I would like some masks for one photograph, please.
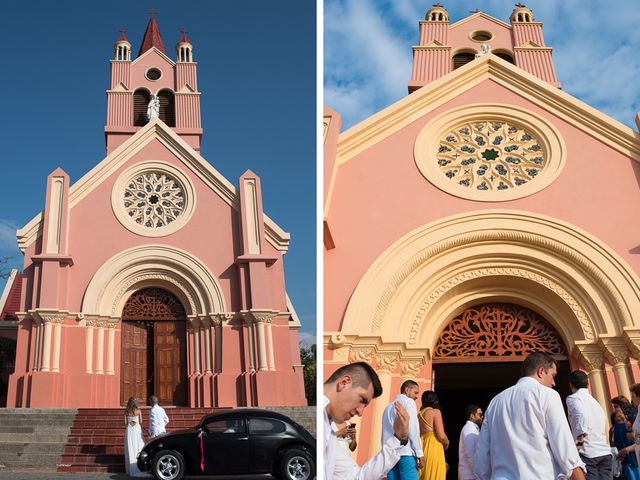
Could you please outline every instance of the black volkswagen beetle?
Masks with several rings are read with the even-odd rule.
[[[312,480],[315,475],[315,462],[316,440],[309,432],[289,418],[279,413],[258,409],[236,409],[205,416],[194,429],[177,431],[161,435],[149,441],[139,454],[137,462],[140,471],[152,473],[157,480],[179,480],[185,475],[198,475],[271,474],[279,479],[298,480]]]

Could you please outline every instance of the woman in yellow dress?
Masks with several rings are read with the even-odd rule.
[[[437,394],[432,391],[425,391],[422,395],[421,399],[422,403],[421,409],[418,415],[419,419],[420,431],[424,456],[424,467],[419,471],[419,480],[445,480],[446,476],[446,466],[444,452],[449,447],[449,439],[445,433],[442,416],[439,405]]]

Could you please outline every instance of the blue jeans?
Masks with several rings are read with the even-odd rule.
[[[388,472],[387,476],[387,480],[418,480],[418,471],[416,463],[416,457],[412,456],[401,456],[397,464]]]

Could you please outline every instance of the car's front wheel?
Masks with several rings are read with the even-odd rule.
[[[152,465],[152,472],[156,480],[179,480],[183,478],[185,473],[184,461],[181,455],[177,452],[170,450],[163,450],[155,454]]]
[[[315,462],[311,455],[299,448],[290,448],[283,453],[278,470],[278,478],[290,480],[310,480],[314,478],[315,474]]]

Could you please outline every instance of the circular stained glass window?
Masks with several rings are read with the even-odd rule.
[[[134,165],[122,172],[116,181],[112,190],[111,201],[113,210],[120,223],[129,230],[142,236],[153,237],[165,236],[175,232],[184,226],[189,220],[194,210],[196,201],[195,190],[190,180],[179,168],[163,162],[149,161]]]
[[[436,161],[442,175],[450,181],[467,188],[483,191],[504,190],[515,188],[526,184],[539,175],[546,165],[546,152],[536,137],[527,129],[512,123],[497,121],[474,121],[464,123],[452,129],[441,138],[437,148]]]
[[[130,179],[124,190],[122,202],[128,216],[137,224],[150,229],[162,228],[172,223],[183,213],[185,205],[185,193],[184,188],[176,178],[164,172],[151,172],[147,171],[139,174]]]
[[[150,68],[146,73],[146,77],[150,80],[154,81],[160,79],[162,74],[160,70],[156,68]]]

